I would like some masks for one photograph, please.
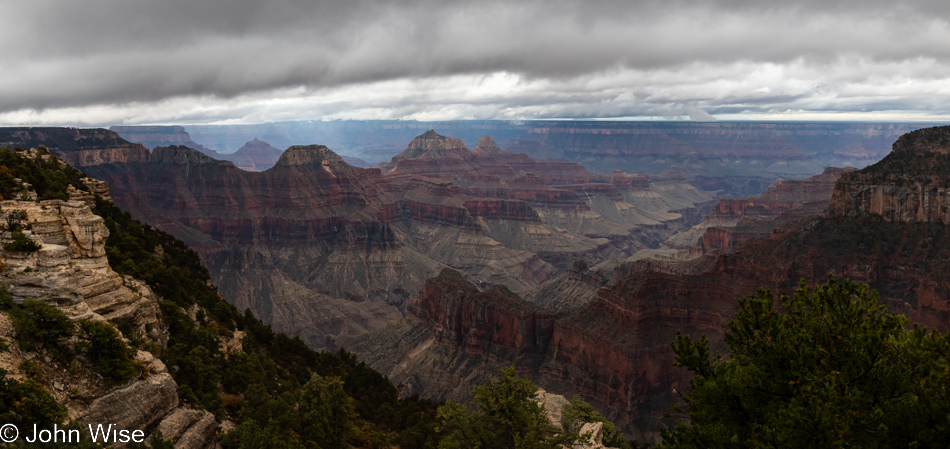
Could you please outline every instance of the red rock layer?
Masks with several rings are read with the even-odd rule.
[[[950,126],[914,131],[903,136],[895,143],[893,151],[886,159],[859,172],[848,174],[836,185],[829,213],[842,216],[856,216],[877,215],[888,221],[899,222],[927,222],[950,223],[950,183],[947,176],[947,170],[950,165]]]
[[[805,179],[778,180],[761,195],[753,195],[744,199],[721,199],[704,221],[716,223],[733,223],[733,225],[718,225],[707,228],[698,245],[702,249],[702,253],[719,252],[728,253],[733,251],[736,245],[752,238],[763,237],[782,225],[822,213],[828,205],[836,182],[842,174],[854,171],[854,168],[843,168],[827,167],[821,174]]]
[[[520,364],[529,363],[537,364],[546,350],[554,329],[554,314],[540,310],[520,300],[518,296],[503,287],[495,287],[482,292],[464,279],[460,273],[450,270],[443,270],[438,277],[429,280],[413,302],[407,305],[407,314],[423,320],[430,324],[433,333],[439,343],[453,345],[464,351],[492,356],[498,359]]]
[[[57,155],[65,162],[76,167],[113,163],[131,163],[147,161],[149,157],[149,150],[141,145],[127,142],[114,133],[101,129],[47,128],[22,128],[0,128],[0,147],[21,147],[25,148],[45,146],[50,149],[62,149],[62,153]]]

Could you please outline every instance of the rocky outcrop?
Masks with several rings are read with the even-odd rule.
[[[156,430],[160,431],[164,439],[174,441],[176,449],[199,449],[207,447],[213,442],[218,425],[213,415],[208,411],[184,408],[178,408],[166,415],[158,425]]]
[[[947,180],[947,174],[950,167],[950,127],[946,126],[914,131],[903,136],[895,142],[893,151],[886,159],[861,171],[844,176],[835,188],[829,211],[831,215],[856,217],[874,215],[893,222],[917,222],[950,223],[950,184]]]
[[[490,135],[486,135],[479,138],[476,145],[472,150],[472,154],[476,156],[492,158],[512,154],[500,148],[495,142]]]
[[[429,280],[414,301],[407,306],[407,314],[428,323],[437,343],[448,343],[470,353],[482,353],[501,360],[509,361],[518,365],[536,365],[546,350],[552,336],[555,315],[540,310],[525,302],[504,287],[496,287],[482,292],[466,281],[460,273],[450,270],[443,270],[438,277]]]
[[[250,171],[263,171],[275,165],[283,151],[273,147],[267,143],[256,138],[246,143],[235,151],[223,153],[208,148],[194,141],[184,127],[180,126],[113,126],[109,128],[127,141],[141,144],[150,149],[166,147],[184,146],[198,151],[216,160],[230,161],[239,168]]]
[[[57,156],[68,164],[75,167],[116,163],[131,163],[147,161],[149,156],[149,150],[141,145],[127,142],[114,133],[103,129],[47,128],[0,128],[0,147],[21,148],[25,149],[43,147],[59,150]]]
[[[571,402],[564,397],[565,396],[549,393],[542,388],[536,392],[536,400],[543,408],[551,424],[558,429],[563,430],[564,426],[562,422],[563,417],[564,407]],[[603,443],[603,422],[584,423],[579,423],[578,433],[583,437],[585,437],[583,441],[574,444],[572,449],[609,449]]]
[[[79,423],[97,425],[101,423],[112,423],[123,429],[151,429],[164,417],[177,408],[179,404],[177,385],[168,372],[149,376],[144,380],[135,382],[126,387],[118,389],[94,400],[90,406],[74,419]]]
[[[36,252],[0,251],[6,266],[3,277],[16,303],[21,303],[24,299],[41,297],[64,308],[73,318],[88,318],[97,314],[109,320],[128,322],[139,337],[157,341],[163,338],[157,329],[147,330],[147,324],[157,322],[157,301],[146,286],[139,281],[118,274],[109,267],[104,248],[105,239],[109,234],[101,218],[93,214],[86,203],[79,201],[46,200],[38,202],[30,201],[2,201],[0,205],[4,210],[26,216],[25,225],[27,236],[43,246]],[[6,223],[0,223],[0,227],[5,228]]]
[[[91,199],[89,192],[70,188],[70,201],[55,200],[37,201],[1,201],[0,205],[6,213],[14,213],[21,218],[20,224],[28,238],[41,245],[40,250],[29,252],[0,249],[0,280],[10,292],[14,303],[21,303],[26,299],[36,299],[55,305],[73,319],[84,319],[123,324],[126,337],[163,346],[168,338],[158,312],[159,299],[144,282],[112,271],[106,255],[105,242],[109,232],[102,218],[92,213],[88,203]],[[18,345],[10,345],[7,357],[0,358],[0,366],[14,378],[22,378],[24,369],[22,361],[29,360],[46,371],[43,380],[54,398],[66,406],[70,420],[81,425],[113,424],[121,429],[141,430],[147,434],[173,416],[181,415],[177,385],[163,362],[147,351],[138,350],[135,357],[141,375],[123,385],[113,386],[102,383],[102,376],[57,368],[48,357],[22,351]],[[165,435],[180,448],[205,448],[212,444],[218,425],[211,413],[200,411],[200,420],[196,419],[174,436]],[[0,316],[0,333],[5,342],[16,341],[4,311]],[[88,177],[84,182],[95,194],[109,194],[108,185]],[[3,234],[9,237],[8,223],[0,223]]]
[[[579,260],[564,274],[535,288],[525,291],[520,295],[524,300],[537,306],[542,309],[557,312],[571,311],[587,304],[595,295],[598,289],[608,286],[610,281],[609,274],[602,269],[591,270],[585,262]]]
[[[490,136],[482,136],[473,150],[469,151],[461,140],[439,135],[433,129],[414,139],[403,152],[393,157],[389,163],[381,163],[377,165],[389,176],[397,179],[414,176],[444,179],[464,188],[486,181],[505,182],[528,175],[536,177],[547,185],[604,182],[605,178],[587,171],[584,167],[576,163],[533,159],[524,154],[511,153],[500,149]]]
[[[665,244],[678,249],[688,249],[695,254],[706,254],[714,252],[731,253],[735,246],[747,240],[766,236],[779,227],[792,222],[820,214],[827,208],[836,182],[842,174],[852,172],[854,168],[841,168],[827,167],[821,174],[805,179],[792,179],[778,180],[760,195],[752,195],[744,199],[721,199],[703,221],[689,230],[671,238]]]

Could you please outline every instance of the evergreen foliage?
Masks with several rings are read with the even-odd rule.
[[[342,381],[338,378],[326,378],[315,373],[308,382],[303,385],[300,394],[299,407],[301,427],[301,440],[316,442],[323,449],[343,449],[347,446],[345,438],[350,426],[350,416],[353,411],[350,399],[344,390]]]
[[[605,446],[620,449],[632,449],[630,444],[616,428],[614,424],[601,415],[595,412],[590,404],[583,400],[579,395],[575,395],[569,404],[564,407],[562,418],[562,425],[567,431],[574,432],[579,432],[584,423],[594,423],[599,422],[603,423],[602,431],[603,437],[602,441]]]
[[[8,251],[21,251],[32,252],[40,249],[41,245],[30,239],[21,230],[17,229],[12,231],[11,232],[11,241],[4,243],[4,249]]]
[[[10,423],[21,429],[31,428],[35,423],[41,428],[52,428],[53,424],[59,424],[67,415],[65,407],[59,404],[46,390],[43,386],[31,379],[20,381],[6,377],[6,370],[0,369],[0,423],[5,424]]]
[[[12,151],[7,148],[0,149],[0,196],[4,199],[16,199],[21,193],[25,193],[27,189],[24,183],[28,183],[37,194],[37,200],[58,199],[69,200],[67,188],[70,184],[80,190],[89,190],[81,180],[86,176],[81,171],[61,162],[53,156],[44,148],[39,147],[40,156],[35,158],[27,156],[23,151]]]
[[[39,345],[66,353],[66,349],[61,342],[75,333],[75,324],[62,311],[44,302],[31,299],[26,299],[20,307],[15,307],[10,310],[11,319],[20,341],[20,346],[26,350],[34,350]]]
[[[135,373],[135,368],[132,360],[133,350],[129,348],[121,338],[118,332],[112,325],[97,321],[83,320],[79,322],[80,336],[84,341],[76,345],[84,351],[92,363],[92,369],[106,378],[120,383],[130,379]]]
[[[6,216],[7,224],[7,228],[11,233],[11,241],[4,243],[4,249],[10,251],[23,251],[32,252],[41,248],[41,245],[28,238],[23,231],[21,220],[25,218],[25,212],[11,212]]]
[[[438,409],[440,428],[443,437],[439,449],[456,449],[471,448],[494,449],[558,449],[565,445],[569,446],[581,439],[577,433],[560,431],[550,423],[542,406],[536,400],[537,387],[529,380],[518,377],[513,366],[500,371],[500,377],[474,389],[472,396],[475,410],[471,411],[464,406],[450,401]]]
[[[907,317],[890,313],[866,285],[832,279],[811,291],[803,281],[792,296],[781,295],[781,307],[776,307],[772,292],[764,290],[739,302],[739,309],[724,338],[730,350],[730,359],[711,353],[705,335],[697,341],[681,334],[673,344],[677,364],[694,374],[682,409],[690,419],[663,433],[663,447],[668,448],[878,447],[950,447],[950,342],[948,336],[929,332],[917,326],[909,329]]]
[[[9,310],[15,305],[12,301],[12,295],[7,285],[3,283],[0,283],[0,310]]]

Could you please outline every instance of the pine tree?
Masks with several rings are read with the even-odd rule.
[[[906,317],[890,313],[879,300],[878,295],[866,285],[832,279],[811,291],[803,281],[793,296],[781,295],[781,308],[775,307],[773,294],[765,289],[740,301],[738,313],[723,337],[731,352],[728,359],[712,354],[705,336],[696,341],[681,333],[672,345],[678,365],[695,374],[681,409],[690,419],[663,433],[663,448],[724,447],[736,448],[807,447],[950,447],[950,343],[947,336],[927,331],[917,326],[910,328]]]

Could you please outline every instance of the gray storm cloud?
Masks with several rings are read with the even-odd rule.
[[[782,3],[738,0],[641,2],[607,1],[442,2],[428,0],[319,2],[300,0],[249,1],[16,0],[0,4],[0,16],[10,18],[0,44],[0,122],[85,122],[248,121],[299,118],[522,118],[664,116],[678,108],[677,114],[707,120],[720,115],[842,113],[907,113],[937,116],[950,115],[950,1],[806,1]]]

